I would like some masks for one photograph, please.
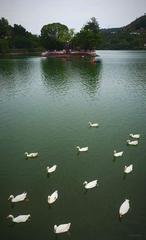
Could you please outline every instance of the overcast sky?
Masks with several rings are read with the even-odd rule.
[[[0,0],[0,18],[4,17],[8,20],[10,25],[16,24],[20,24],[24,27],[29,31],[35,34],[40,34],[40,31],[43,25],[55,22],[59,22],[66,25],[70,28],[74,28],[78,32],[84,24],[92,17],[95,17],[98,21],[100,28],[104,28],[121,27],[128,24],[132,21],[146,13],[146,0]]]

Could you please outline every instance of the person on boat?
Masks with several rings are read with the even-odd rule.
[[[68,54],[70,53],[70,45],[68,40],[65,45],[65,49],[67,55]]]

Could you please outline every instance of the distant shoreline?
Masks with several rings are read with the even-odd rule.
[[[26,55],[31,56],[41,56],[41,52],[42,54],[41,50],[40,52],[31,52],[27,51],[29,52],[25,51],[27,52],[18,52],[20,53],[16,52],[12,52],[4,53],[0,53],[0,56],[3,56],[1,57],[6,56],[28,56]]]

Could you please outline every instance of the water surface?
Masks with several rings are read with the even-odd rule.
[[[87,59],[75,60],[50,59],[35,57],[7,59],[0,59],[0,187],[1,191],[0,198],[0,228],[2,239],[33,239],[37,240],[54,239],[53,226],[68,222],[72,223],[70,234],[62,234],[58,239],[90,240],[88,239],[113,240],[146,239],[146,190],[145,186],[146,178],[146,154],[145,147],[146,123],[146,51],[99,51],[100,58],[97,64],[91,64]],[[24,224],[13,225],[6,217],[10,213],[16,216],[20,214],[31,214],[31,222]],[[12,207],[7,199],[10,194],[18,195],[24,191],[28,192],[29,201],[25,203],[19,203]],[[119,207],[127,197],[130,201],[130,210],[120,223],[118,217]],[[141,138],[137,147],[127,146],[126,141],[129,137],[129,133],[141,133]],[[91,181],[95,179],[99,179],[99,186],[87,192],[84,191],[83,184],[84,180]],[[50,209],[47,203],[47,196],[57,189],[60,197]],[[134,171],[125,177],[123,173],[124,165],[134,164]],[[46,173],[46,166],[57,164],[57,169],[49,178]],[[25,159],[24,154],[26,152],[39,152],[39,157],[35,159]],[[123,157],[113,160],[113,149],[125,151]],[[76,145],[89,147],[88,153],[77,154]],[[88,121],[99,122],[99,128],[93,129],[88,126]]]

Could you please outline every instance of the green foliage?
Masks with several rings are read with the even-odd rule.
[[[81,30],[80,32],[75,35],[72,41],[73,46],[76,48],[80,49],[89,50],[98,49],[100,44],[101,39],[99,31],[99,27],[98,23],[94,17],[93,17]]]
[[[0,21],[0,39],[5,38],[5,39],[9,37],[11,30],[11,28],[9,24],[8,23],[7,19],[3,18],[1,18]]]
[[[59,23],[54,23],[48,24],[43,26],[41,30],[41,36],[37,36],[32,34],[26,30],[23,26],[16,24],[15,23],[13,27],[9,25],[8,20],[4,18],[0,18],[0,53],[15,52],[20,50],[35,51],[36,48],[38,52],[44,48],[48,50],[61,50],[65,48],[67,49],[71,48],[80,50],[81,49],[87,50],[102,49],[115,49],[119,50],[123,49],[127,50],[129,49],[133,50],[138,49],[145,49],[146,41],[146,16],[144,15],[131,23],[124,27],[120,28],[105,29],[99,30],[99,26],[96,18],[92,18],[81,28],[80,32],[75,34],[73,29],[69,29],[66,25]]]
[[[131,49],[132,50],[140,49],[144,49],[145,38],[145,34],[144,33],[138,34],[132,34],[129,32],[121,31],[117,31],[119,32],[106,32],[102,33],[102,49],[125,50]]]
[[[127,25],[127,26],[120,28],[107,29],[101,30],[102,40],[102,49],[116,49],[120,50],[121,49],[126,50],[130,49],[132,50],[141,49],[145,49],[144,44],[146,44],[146,16],[144,15]]]
[[[47,49],[52,50],[56,49],[57,50],[63,49],[66,43],[66,42],[70,41],[74,33],[73,29],[71,29],[69,30],[67,26],[60,23],[51,23],[53,24],[44,25],[41,30],[41,38],[43,46]]]
[[[26,30],[23,26],[15,24],[14,25],[13,30],[13,34],[16,35],[25,35],[26,34]]]
[[[9,49],[8,40],[4,39],[0,39],[0,53],[7,53]]]
[[[13,38],[12,36],[11,45],[12,47],[18,49],[24,49],[22,48],[29,50],[33,50],[35,48],[39,48],[40,46],[40,40],[37,36],[30,33],[26,31],[26,29],[20,25],[14,24],[14,26],[12,32]]]
[[[40,38],[39,37],[28,32],[26,30],[23,26],[15,24],[14,23],[14,27],[10,26],[8,22],[5,18],[1,18],[0,21],[0,52],[3,53],[14,50],[15,49],[23,49],[27,50],[32,51],[37,48],[41,48]]]
[[[92,17],[90,21],[88,21],[86,25],[82,28],[82,30],[89,31],[96,34],[97,33],[99,33],[99,25],[95,17]]]

